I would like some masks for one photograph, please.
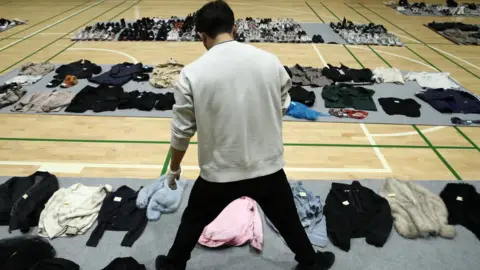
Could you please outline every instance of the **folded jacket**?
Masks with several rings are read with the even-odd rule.
[[[340,67],[331,66],[333,65],[328,64],[328,67],[323,68],[322,74],[335,82],[344,82],[363,83],[367,83],[372,84],[373,82],[372,78],[374,73],[369,69],[353,69],[343,65],[342,63]]]
[[[175,106],[175,100],[174,95],[172,92],[168,92],[164,94],[158,94],[157,99],[158,97],[158,101],[154,108],[157,110],[172,110],[173,106],[174,104]]]
[[[49,62],[34,63],[30,62],[25,62],[20,68],[19,75],[43,76],[49,73],[55,69],[55,65]]]
[[[378,111],[372,97],[376,91],[362,87],[357,87],[345,84],[338,84],[336,85],[325,86],[322,91],[322,97],[324,100],[326,108],[353,108],[359,110]]]
[[[159,220],[162,213],[171,213],[176,211],[179,207],[181,203],[184,191],[187,184],[186,180],[182,177],[176,181],[176,189],[171,189],[166,181],[166,175],[163,175],[152,184],[140,190],[139,194],[137,198],[136,204],[138,208],[145,208],[146,201],[148,201],[147,211],[146,213],[149,220]]]
[[[9,231],[19,229],[26,233],[30,228],[38,225],[40,215],[44,208],[45,204],[59,187],[58,181],[55,175],[45,172],[38,171],[29,176],[23,177],[14,177],[0,185],[0,225],[9,225]]]
[[[72,100],[65,110],[66,112],[83,113],[88,110],[92,110],[95,112],[110,111],[114,111],[118,106],[124,93],[123,88],[118,86],[98,85],[100,86],[95,87],[88,85],[80,91]]]
[[[415,96],[426,102],[432,106],[433,108],[442,113],[462,113],[466,114],[471,113],[480,113],[480,102],[478,98],[467,92],[463,91],[455,90],[433,89],[427,89],[426,91],[422,91],[415,94]]]
[[[143,72],[143,64],[141,63],[134,64],[130,63],[123,63],[112,66],[110,70],[98,76],[87,79],[93,83],[109,85],[122,86],[131,80],[135,75]]]
[[[445,204],[440,197],[421,186],[408,181],[401,181],[394,179],[387,179],[383,184],[378,194],[385,198],[389,203],[391,209],[391,213],[394,219],[394,226],[399,234],[407,238],[413,238],[434,236],[438,235],[445,238],[452,238],[456,236],[456,231],[454,227],[448,224],[448,213]]]
[[[308,237],[313,245],[321,247],[327,247],[328,239],[326,229],[326,219],[323,213],[323,206],[320,197],[305,189],[301,181],[290,183],[296,207],[300,220],[306,231]],[[267,223],[278,233],[277,229],[274,226],[267,218]]]
[[[26,93],[27,92],[21,85],[15,84],[6,84],[0,87],[0,108],[2,108],[10,105],[15,103],[21,99]]]
[[[421,105],[413,99],[403,99],[390,97],[388,98],[379,98],[378,100],[384,111],[389,115],[404,115],[410,117],[420,117],[421,113],[420,112]]]
[[[41,76],[23,75],[19,75],[5,82],[5,84],[12,84],[27,85],[31,85],[35,83],[41,79],[43,77]]]
[[[110,185],[100,186],[85,186],[81,184],[75,184],[67,188],[62,188],[55,192],[45,205],[45,209],[41,213],[38,226],[38,234],[43,237],[48,237],[52,239],[58,237],[80,235],[85,233],[96,221],[103,201],[107,194],[113,189]]]
[[[223,245],[230,246],[240,246],[248,242],[258,251],[261,251],[263,246],[263,233],[262,222],[258,211],[256,202],[252,199],[248,197],[242,197],[232,202],[221,212],[217,218],[204,228],[199,240],[198,243],[204,246],[211,247],[218,247]]]
[[[325,203],[324,212],[327,224],[327,233],[331,242],[336,246],[345,251],[350,251],[350,238],[358,238],[365,237],[368,244],[378,247],[382,247],[386,242],[391,232],[393,221],[390,206],[387,200],[377,194],[370,189],[363,186],[357,181],[353,181],[352,184],[333,183],[330,191],[327,196]]]
[[[439,195],[445,204],[448,211],[448,223],[452,225],[462,225],[473,233],[480,241],[480,213],[477,208],[480,204],[480,195],[472,185],[464,183],[459,184],[453,183],[448,183]]]
[[[62,80],[68,75],[73,75],[77,77],[77,79],[83,79],[92,77],[95,74],[101,73],[102,69],[101,67],[87,60],[81,60],[74,62],[58,67],[55,71],[57,74],[53,77],[56,79]]]
[[[315,93],[312,91],[308,91],[302,87],[300,86],[294,86],[288,91],[292,101],[295,101],[303,104],[310,107],[314,105],[316,97]]]
[[[59,91],[55,90],[53,91],[39,92],[35,92],[23,97],[14,107],[11,111],[24,112],[57,112],[69,105],[72,100],[76,94],[75,92],[67,91]]]

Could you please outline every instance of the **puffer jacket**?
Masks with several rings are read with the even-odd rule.
[[[401,181],[394,179],[387,179],[380,189],[379,195],[388,200],[394,220],[394,225],[398,233],[404,237],[411,238],[434,236],[438,235],[445,238],[454,238],[456,234],[455,228],[448,224],[448,213],[445,204],[440,197],[421,186],[407,181]]]

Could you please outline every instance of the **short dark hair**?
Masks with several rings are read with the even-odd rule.
[[[232,31],[235,21],[233,12],[229,5],[223,0],[216,0],[206,4],[196,12],[195,17],[195,26],[197,32],[205,33],[211,38],[216,38],[220,34],[225,33],[229,33]]]

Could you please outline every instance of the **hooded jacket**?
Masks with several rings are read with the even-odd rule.
[[[480,205],[480,194],[476,191],[475,187],[469,184],[460,184],[448,183],[440,194],[440,196],[446,205],[447,209],[449,213],[448,218],[448,223],[454,225],[462,225],[475,234],[478,239],[480,239],[480,213],[478,209]]]
[[[330,191],[326,199],[324,210],[327,223],[327,234],[333,244],[345,251],[349,251],[350,247],[350,238],[358,238],[365,237],[367,243],[381,248],[386,242],[391,231],[393,222],[390,207],[387,201],[382,197],[378,195],[370,189],[363,186],[357,181],[353,181],[352,184],[333,183]]]
[[[59,185],[56,176],[46,172],[42,172],[38,171],[31,175],[26,177],[13,177],[0,186],[0,225],[9,225],[9,231],[20,229],[26,233],[30,228],[38,225],[40,215],[44,208],[45,203],[49,200],[53,193],[59,189]]]
[[[438,235],[445,238],[453,238],[456,234],[455,227],[448,225],[448,214],[446,206],[440,197],[421,186],[407,181],[401,181],[394,179],[387,179],[381,188],[379,194],[389,202],[394,220],[394,226],[399,234],[407,238],[427,237],[431,235]]]

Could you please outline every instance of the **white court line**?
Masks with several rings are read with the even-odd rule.
[[[75,50],[92,51],[97,51],[110,52],[122,55],[128,58],[133,61],[134,64],[138,63],[138,60],[134,57],[126,53],[120,51],[107,49],[95,48],[70,48],[66,50]]]
[[[376,173],[388,173],[392,171],[390,169],[390,171],[386,169],[381,169],[359,168],[304,168],[288,167],[284,167],[284,170],[288,172],[355,172]],[[199,170],[201,169],[197,166],[182,166],[183,171],[184,170]]]
[[[39,33],[56,25],[74,16],[75,16],[84,11],[91,8],[104,2],[104,0],[101,0],[101,1],[86,7],[56,22],[44,27],[43,28],[20,39],[5,46],[1,48],[0,47],[0,52],[12,46]]]
[[[373,150],[380,161],[383,167],[382,172],[392,172],[392,170],[385,157],[378,147],[374,147]],[[360,126],[370,144],[372,145],[376,145],[376,143],[367,128],[362,122]],[[322,55],[318,49],[314,44],[312,44],[313,48],[325,67],[327,67],[327,63]],[[377,169],[373,169],[371,170],[375,170]]]
[[[413,131],[411,132],[394,133],[376,134],[371,134],[371,136],[376,137],[397,137],[414,135],[418,135],[418,133],[417,131]],[[427,133],[436,131],[445,128],[445,126],[435,126],[437,127],[428,128],[420,131],[423,133]]]

